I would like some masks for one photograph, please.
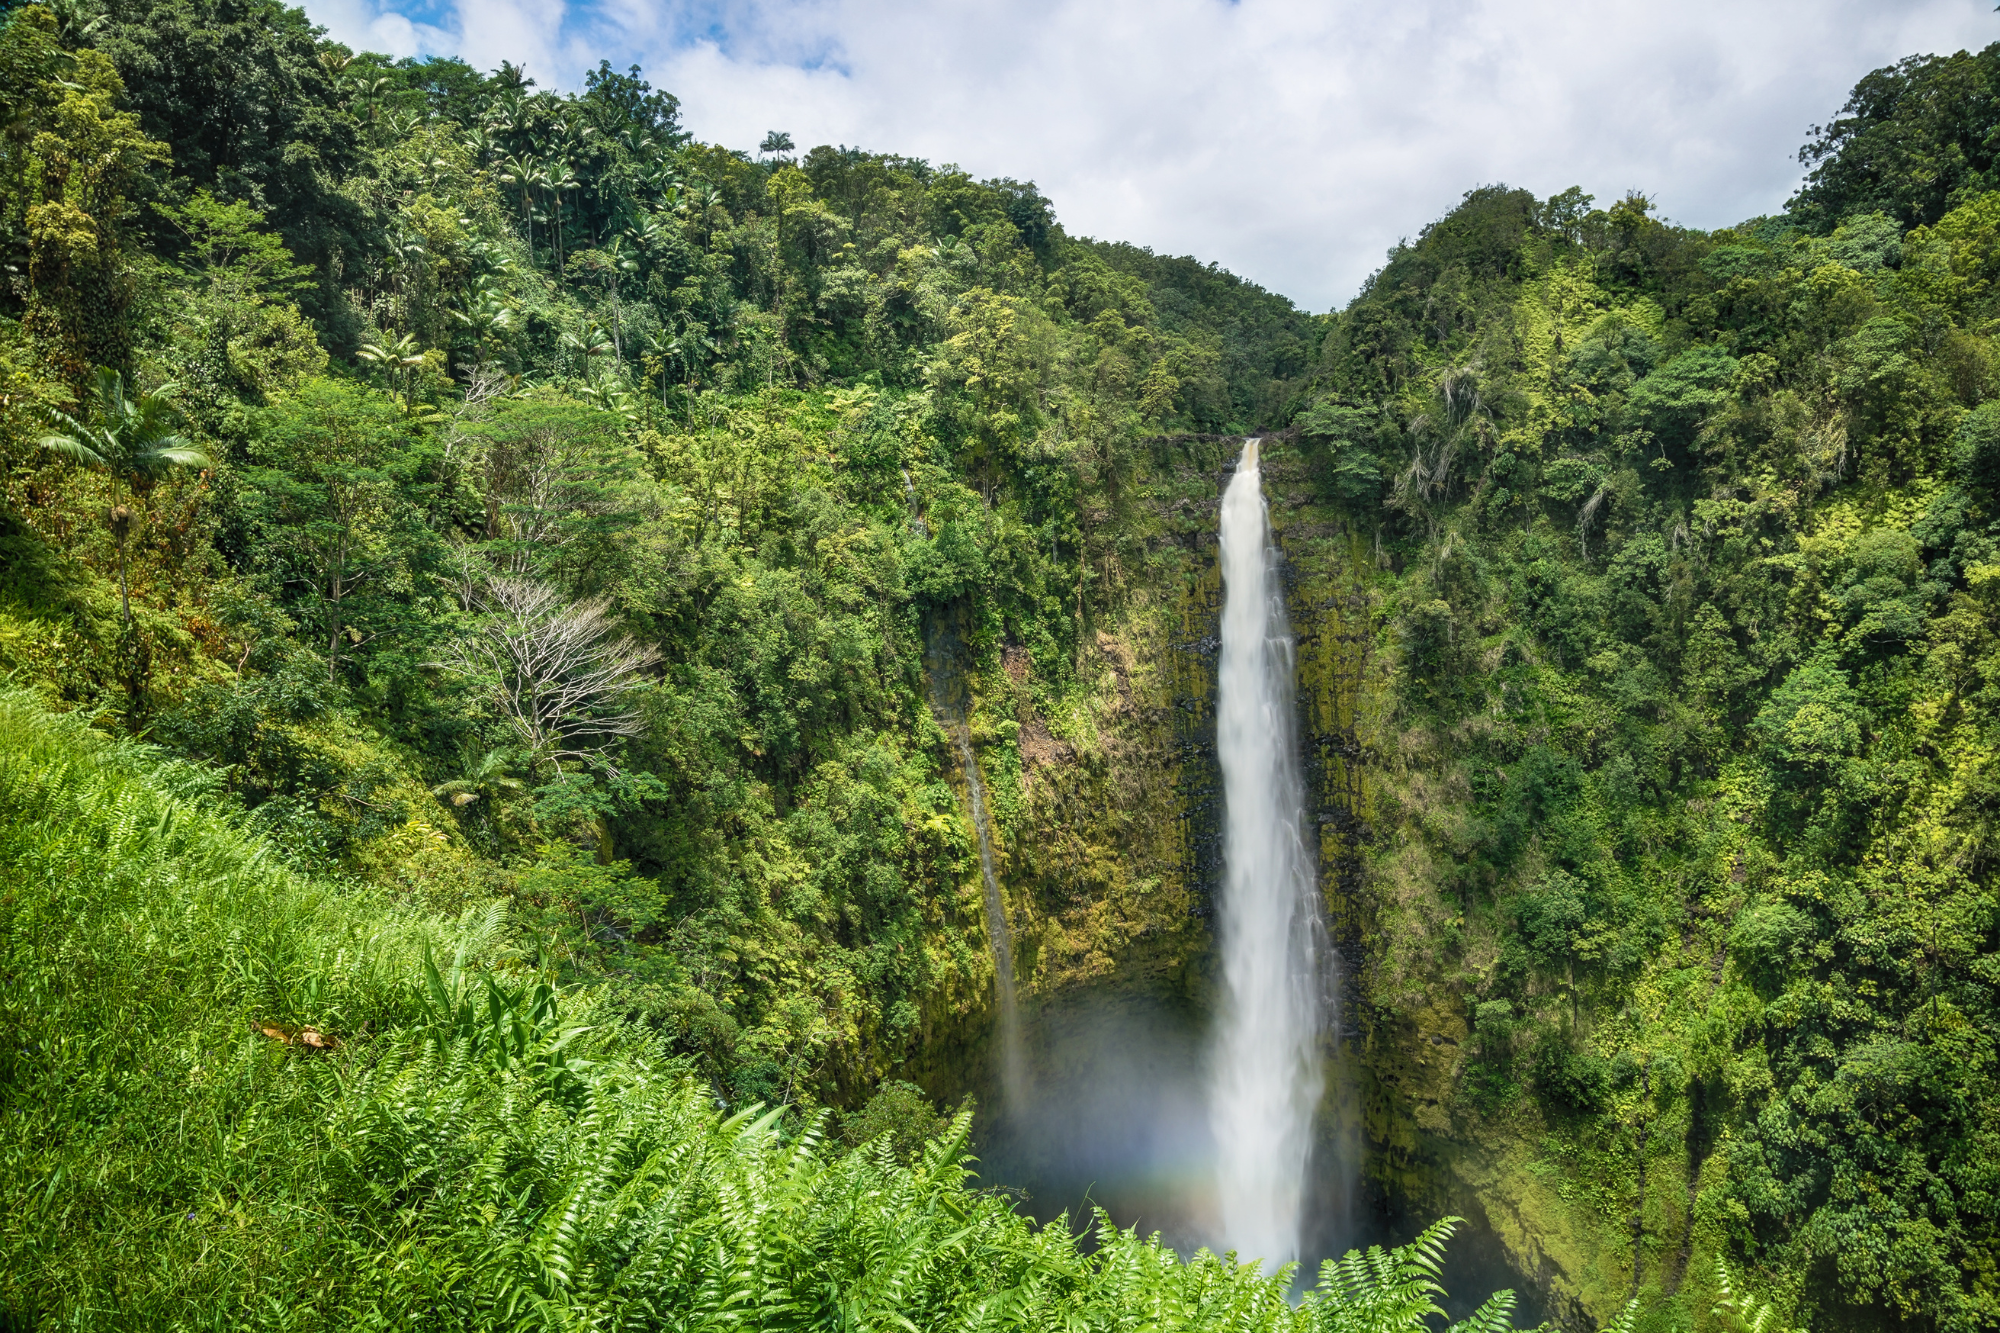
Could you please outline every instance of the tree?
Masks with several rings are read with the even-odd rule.
[[[483,554],[493,567],[512,575],[551,579],[572,590],[592,588],[591,566],[602,558],[613,535],[634,520],[624,492],[634,462],[631,450],[619,438],[616,418],[571,403],[546,399],[501,402],[468,433],[483,446],[480,459],[485,518]]]
[[[73,388],[86,388],[93,365],[125,366],[129,359],[129,336],[123,316],[133,293],[130,266],[123,257],[129,191],[149,167],[167,160],[167,148],[141,131],[139,118],[119,106],[127,92],[111,62],[95,49],[64,54],[55,43],[54,19],[44,6],[31,6],[0,30],[0,118],[7,142],[0,155],[0,215],[25,259],[29,284],[25,324],[47,350]]]
[[[612,332],[613,352],[622,364],[622,305],[620,299],[620,288],[625,277],[638,273],[639,263],[623,234],[613,237],[603,247],[584,250],[573,256],[569,266],[602,282],[609,296],[614,320]]]
[[[464,675],[486,681],[495,706],[526,748],[530,763],[586,759],[598,754],[616,738],[635,736],[644,731],[642,715],[626,706],[627,696],[644,681],[644,673],[662,659],[659,651],[618,632],[610,619],[608,597],[571,604],[550,586],[525,578],[498,577],[490,581],[482,600],[489,613],[477,633],[459,644],[453,664]]]
[[[645,137],[670,148],[686,141],[689,136],[679,128],[679,100],[667,92],[653,90],[636,64],[625,74],[617,74],[606,61],[600,61],[598,68],[585,74],[585,93],[580,100],[584,110],[594,118],[598,129],[610,136],[625,134]]]
[[[899,1160],[909,1160],[947,1128],[950,1119],[932,1105],[920,1087],[906,1081],[886,1080],[863,1107],[840,1116],[840,1136],[850,1147],[861,1148],[885,1137],[889,1139],[893,1154]]]
[[[1474,366],[1449,370],[1438,382],[1432,408],[1410,422],[1411,459],[1395,481],[1391,504],[1413,515],[1423,514],[1434,536],[1438,519],[1435,506],[1448,492],[1463,457],[1489,444],[1493,434],[1490,416],[1481,396]]]
[[[548,174],[532,155],[523,153],[510,156],[502,162],[498,180],[513,186],[519,191],[524,226],[531,256],[533,255],[533,224],[532,191],[548,185]]]
[[[777,156],[794,152],[794,143],[791,135],[786,131],[772,130],[767,132],[759,146],[759,155],[764,156]]]
[[[554,271],[559,278],[564,270],[564,196],[581,188],[581,183],[574,171],[574,164],[565,157],[557,157],[546,166],[541,183],[553,196],[554,249],[553,253]]]
[[[1811,169],[1805,184],[1788,205],[1793,216],[1819,233],[1830,233],[1845,217],[1884,212],[1905,228],[1935,223],[1951,209],[2000,184],[2000,157],[1996,157],[1996,128],[2000,128],[2000,43],[1976,54],[1912,56],[1861,78],[1835,120],[1812,129],[1813,140],[1799,150],[1799,161]]]
[[[340,187],[361,159],[360,127],[342,108],[335,74],[320,60],[317,33],[305,12],[275,0],[127,0],[109,7],[109,21],[95,41],[121,74],[140,128],[169,146],[181,188],[207,188],[222,200],[245,202],[266,214],[296,257],[315,266],[322,279],[308,312],[324,321],[343,312],[330,268],[335,254],[362,255],[371,249],[371,228],[362,207]]]
[[[406,334],[389,345],[363,342],[356,352],[357,358],[365,363],[379,367],[385,372],[392,394],[401,390],[406,411],[413,409],[417,385],[426,356],[418,345],[414,335]]]
[[[312,284],[311,266],[297,263],[281,237],[264,229],[264,216],[243,202],[223,203],[206,190],[198,190],[184,206],[161,204],[155,206],[185,237],[184,263],[208,282],[212,296],[235,301],[254,300],[269,295],[291,296]]]
[[[288,594],[325,647],[328,682],[336,681],[341,661],[353,650],[397,628],[404,609],[426,594],[439,543],[414,502],[422,456],[391,404],[359,386],[318,379],[264,415],[245,475],[250,487],[245,503],[259,570]]]
[[[153,392],[128,395],[122,375],[109,368],[98,369],[92,426],[56,409],[49,414],[61,431],[42,436],[40,447],[93,470],[108,473],[132,495],[149,489],[179,466],[209,467],[209,459],[173,429],[172,384]],[[128,626],[131,621],[126,553],[133,517],[131,508],[123,502],[113,504],[107,518],[117,546],[122,615]]]
[[[656,361],[660,376],[661,402],[663,411],[668,401],[669,384],[668,369],[673,366],[681,367],[683,385],[692,381],[695,370],[717,346],[700,324],[689,317],[684,317],[678,332],[671,334],[660,332],[647,334],[651,353],[647,360],[650,368]]]

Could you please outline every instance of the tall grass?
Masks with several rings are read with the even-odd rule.
[[[207,796],[202,774],[132,745],[112,743],[16,694],[0,694],[0,1322],[51,1329],[1073,1329],[1416,1330],[1431,1312],[1444,1223],[1407,1249],[1348,1256],[1296,1308],[1284,1298],[1288,1282],[1204,1253],[1188,1261],[1103,1220],[1087,1254],[1063,1227],[1039,1228],[965,1182],[966,1116],[906,1164],[886,1141],[848,1153],[823,1144],[817,1122],[787,1127],[778,1112],[726,1114],[649,1032],[595,1007],[588,991],[559,994],[507,948],[497,908],[440,920],[365,888],[296,876]],[[1500,1296],[1463,1328],[1472,1333],[1503,1330],[1511,1299]]]

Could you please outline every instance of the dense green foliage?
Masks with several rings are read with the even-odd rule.
[[[956,893],[972,862],[922,685],[924,613],[976,602],[963,633],[1025,643],[1055,714],[1098,617],[1119,595],[1127,516],[1117,488],[1146,432],[1237,428],[1280,413],[1307,360],[1312,326],[1286,303],[1211,267],[1067,237],[1032,186],[845,148],[757,160],[687,138],[672,97],[604,67],[573,97],[444,61],[396,64],[328,45],[283,7],[167,0],[92,11],[26,6],[4,31],[11,212],[1,239],[30,279],[6,292],[12,568],[4,655],[63,702],[149,734],[227,772],[229,790],[294,858],[449,894],[508,893],[577,975],[611,974],[626,1003],[664,1026],[727,1095],[818,1103],[858,1096],[914,1048],[919,1028],[977,1002],[986,965],[976,898]],[[175,407],[183,468],[92,477],[32,444],[50,410],[98,421],[85,394],[97,366]],[[601,687],[575,696],[534,671],[556,639],[585,656]],[[134,589],[128,624],[107,622],[89,580],[110,571]],[[100,515],[130,489],[134,514],[113,532]],[[84,192],[68,160],[95,162],[103,179]]]
[[[1068,236],[1032,184],[776,135],[755,155],[692,140],[672,96],[604,64],[571,96],[499,72],[346,51],[274,0],[62,0],[0,17],[0,669],[33,694],[0,700],[0,1233],[6,1313],[84,1325],[621,1324],[1415,1328],[1437,1246],[1339,1265],[1296,1311],[1273,1283],[1101,1228],[1092,1255],[964,1186],[966,1133],[905,1080],[976,1043],[993,974],[952,726],[986,773],[1016,907],[1037,917],[1020,966],[1049,984],[1113,975],[1127,950],[1185,979],[1198,868],[1181,856],[1199,700],[1203,522],[1228,433],[1290,425],[1269,456],[1310,479],[1279,516],[1304,578],[1353,584],[1301,638],[1366,644],[1343,714],[1354,919],[1365,921],[1367,1057],[1431,1085],[1399,1113],[1436,1140],[1469,1143],[1568,1211],[1536,1216],[1591,1256],[1562,1279],[1618,1328],[1774,1323],[1721,1265],[1747,1261],[1812,1326],[1983,1328],[2000,1321],[1994,856],[2000,687],[2000,198],[1992,49],[1877,70],[1802,155],[1813,172],[1788,214],[1706,234],[1657,222],[1648,203],[1486,188],[1399,249],[1346,311],[1316,319],[1210,265]]]
[[[1800,161],[1813,169],[1804,187],[1790,205],[1794,218],[1823,234],[1848,217],[1880,212],[1905,228],[1936,223],[1947,211],[1999,186],[1993,128],[2000,121],[1999,50],[1990,47],[1979,53],[1913,57],[1864,77],[1835,121],[1814,130],[1814,139],[1800,151]]]
[[[1990,1327],[2000,1316],[1995,1270],[2000,1151],[2000,904],[1993,881],[2000,666],[2000,404],[1994,345],[2000,194],[1985,193],[1976,159],[1949,182],[1922,166],[2000,123],[1985,92],[1944,95],[1941,84],[2000,55],[1905,63],[1869,77],[1801,203],[1810,226],[1773,218],[1706,235],[1656,222],[1636,196],[1598,212],[1577,191],[1546,201],[1498,188],[1480,190],[1391,260],[1332,326],[1301,427],[1323,497],[1378,537],[1391,705],[1381,725],[1379,839],[1372,991],[1380,1023],[1414,1022],[1439,993],[1459,992],[1466,1056],[1435,1130],[1528,1152],[1568,1173],[1561,1198],[1606,1218],[1604,1285],[1677,1292],[1696,1245],[1736,1249],[1789,1278],[1812,1326]],[[1934,197],[1903,192],[1918,176],[1939,185]]]
[[[1065,1225],[1037,1230],[1001,1197],[967,1190],[961,1157],[969,1111],[905,1161],[888,1133],[836,1154],[821,1143],[820,1116],[782,1133],[782,1110],[725,1112],[654,1031],[619,1018],[601,992],[559,991],[505,941],[504,908],[494,902],[448,920],[394,905],[379,889],[306,879],[280,866],[241,820],[212,813],[213,771],[100,738],[13,692],[0,697],[0,1109],[0,1318],[82,1328],[1051,1328],[1416,1333],[1436,1311],[1438,1262],[1451,1223],[1439,1223],[1408,1248],[1330,1260],[1300,1306],[1286,1301],[1287,1279],[1205,1253],[1185,1261],[1101,1217],[1087,1255]],[[1503,1333],[1513,1297],[1502,1292],[1456,1331]]]

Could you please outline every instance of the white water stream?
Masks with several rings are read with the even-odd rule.
[[[926,627],[926,670],[930,680],[930,703],[933,715],[950,738],[960,758],[981,873],[986,931],[994,967],[1002,1116],[1017,1119],[1028,1115],[1033,1097],[1019,1009],[1005,899],[997,880],[993,835],[979,763],[970,739],[965,696],[965,675],[960,660],[963,645],[959,634],[952,626],[939,620]],[[921,515],[916,511],[911,487],[913,521],[923,532]]]
[[[1320,1043],[1324,1007],[1319,972],[1324,944],[1312,850],[1308,838],[1294,703],[1294,645],[1261,483],[1257,440],[1250,439],[1221,503],[1220,546],[1225,593],[1218,678],[1218,756],[1224,790],[1224,878],[1216,915],[1224,986],[1210,1064],[1209,1110],[1216,1151],[1221,1242],[1245,1260],[1262,1259],[1270,1270],[1300,1256],[1301,1224],[1313,1120],[1324,1085]]]
[[[1001,1045],[1001,1079],[1005,1113],[1017,1117],[1026,1113],[1031,1095],[1021,1027],[1011,951],[1011,933],[994,867],[991,832],[979,768],[962,720],[950,730],[959,750],[965,773],[983,880],[985,920],[994,964]]]

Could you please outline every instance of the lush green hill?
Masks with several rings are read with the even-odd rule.
[[[2000,902],[1993,891],[2000,454],[1992,290],[2000,194],[1974,194],[1911,232],[1869,207],[1814,227],[1774,218],[1707,235],[1660,223],[1636,197],[1595,212],[1585,199],[1485,189],[1399,251],[1330,329],[1301,432],[1320,503],[1381,543],[1380,567],[1364,574],[1379,637],[1358,738],[1367,776],[1364,914],[1378,1133],[1416,1155],[1378,1166],[1471,1180],[1527,1265],[1548,1265],[1600,1312],[1633,1292],[1699,1317],[1683,1286],[1711,1249],[1743,1254],[1788,1282],[1810,1327],[1988,1327],[2000,1312],[1990,1272],[2000,1119],[1993,1031]],[[1848,165],[1833,159],[1804,195],[1811,212]]]
[[[578,98],[443,62],[397,66],[318,43],[293,10],[120,4],[98,18],[29,5],[5,29],[11,179],[4,242],[22,274],[6,326],[9,592],[0,656],[56,699],[215,765],[261,827],[303,863],[471,896],[511,895],[581,976],[607,972],[730,1095],[849,1101],[921,1046],[920,1034],[982,1010],[988,979],[968,832],[943,771],[953,760],[925,702],[923,616],[964,606],[982,654],[1004,636],[1033,658],[1038,699],[1059,727],[1095,693],[1077,671],[1122,583],[1133,523],[1119,485],[1149,431],[1240,428],[1281,410],[1301,378],[1312,325],[1286,302],[1201,265],[1067,239],[1033,186],[847,149],[760,160],[686,139],[672,98],[604,69]],[[633,634],[657,657],[551,729],[523,715],[519,677],[482,653],[507,624],[540,633],[575,609],[600,609],[598,648]],[[94,426],[96,365],[151,393],[202,461],[144,476],[86,470],[36,444],[51,406]],[[496,576],[546,598],[526,620],[498,608]],[[102,515],[120,501],[135,514],[121,539]]]
[[[212,774],[138,746],[112,743],[16,692],[0,695],[0,1020],[0,1315],[13,1327],[151,1328],[1036,1327],[1420,1330],[1446,1225],[1411,1249],[1326,1266],[1318,1287],[1295,1309],[1281,1280],[1206,1254],[1187,1262],[1103,1221],[1086,1255],[1066,1227],[1036,1230],[1002,1196],[968,1190],[961,1160],[970,1111],[912,1151],[887,1134],[849,1151],[827,1147],[822,1115],[787,1125],[785,1107],[727,1112],[652,1028],[624,1020],[600,991],[554,990],[515,948],[499,902],[446,918],[359,884],[314,881],[286,869],[237,817],[215,812]],[[1511,1297],[1500,1296],[1466,1330],[1504,1328]]]

